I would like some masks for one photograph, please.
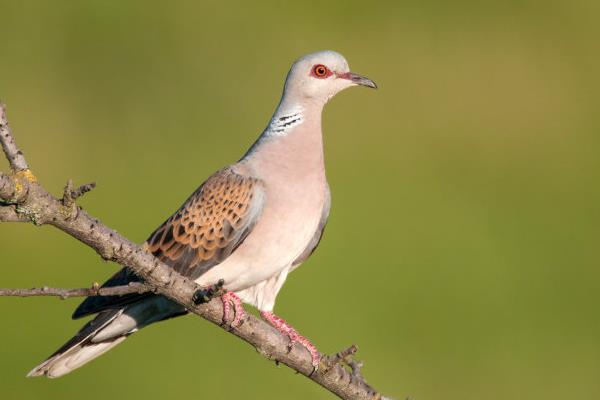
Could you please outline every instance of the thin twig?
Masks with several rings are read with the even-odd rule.
[[[361,373],[361,369],[363,366],[363,361],[355,361],[354,356],[358,350],[357,346],[353,344],[348,348],[328,357],[327,363],[330,367],[338,365],[345,365],[349,367],[351,371],[351,375],[352,379],[366,382]]]
[[[347,362],[347,364],[351,369],[353,378],[359,380],[363,380],[364,382],[364,378],[361,373],[361,370],[364,364],[364,362],[352,359]]]
[[[96,187],[96,183],[94,182],[90,182],[92,183],[85,184],[80,186],[76,189],[72,191],[71,196],[71,197],[74,201],[76,200],[88,192],[92,190]]]
[[[97,186],[94,182],[82,185],[74,190],[73,181],[69,179],[64,189],[62,201],[64,206],[68,207],[72,206],[77,199],[82,196],[86,193],[94,189]]]
[[[0,136],[3,149],[13,171],[16,172],[29,169],[27,162],[23,154],[16,145],[6,116],[4,104],[0,104]]]
[[[74,297],[101,296],[121,296],[129,294],[140,294],[153,291],[153,289],[147,285],[137,282],[133,282],[127,285],[108,287],[100,287],[96,284],[89,288],[79,288],[71,289],[43,287],[39,288],[23,289],[0,288],[0,296],[28,297],[39,296],[55,296],[64,299]]]
[[[207,303],[198,305],[193,300],[198,300],[197,291],[207,291],[194,282],[182,276],[148,252],[144,247],[135,244],[89,215],[78,207],[78,212],[72,216],[72,209],[48,193],[37,181],[27,168],[27,164],[15,144],[7,124],[3,124],[0,141],[11,163],[17,171],[15,181],[0,175],[0,200],[11,201],[14,197],[18,197],[18,212],[36,224],[46,224],[51,225],[74,237],[98,252],[103,259],[113,261],[127,266],[153,288],[155,292],[181,304],[189,311],[202,317],[252,345],[260,353],[269,359],[286,365],[307,377],[343,399],[368,400],[384,399],[383,396],[358,376],[353,375],[342,366],[340,360],[332,362],[330,357],[324,356],[319,369],[315,371],[312,365],[312,358],[305,348],[297,344],[289,348],[289,338],[285,336],[263,321],[252,316],[247,316],[239,327],[233,328],[222,323],[223,313],[222,302],[214,299]],[[7,120],[2,113],[3,121]]]

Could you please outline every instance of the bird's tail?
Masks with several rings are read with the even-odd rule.
[[[94,319],[89,322],[71,339],[47,359],[29,372],[27,377],[44,376],[51,378],[60,377],[80,367],[111,349],[123,341],[130,335],[139,329],[154,322],[180,315],[187,313],[183,307],[161,296],[154,296],[122,308],[102,311]]]
[[[58,350],[47,359],[28,373],[27,377],[41,376],[45,375],[49,378],[54,378],[62,376],[81,366],[109,350],[127,338],[128,334],[113,336],[104,340],[98,340],[96,339],[103,330],[108,327],[122,314],[123,310],[110,310],[102,312],[94,319],[86,324],[77,334]]]

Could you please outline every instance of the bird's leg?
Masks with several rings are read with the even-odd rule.
[[[243,307],[241,299],[234,293],[228,291],[223,294],[221,298],[223,303],[223,322],[226,323],[228,322],[232,315],[232,311],[231,306],[233,304],[234,317],[231,323],[231,327],[235,328],[241,325],[242,319],[246,316],[245,311]]]
[[[312,364],[315,370],[318,368],[321,356],[316,347],[305,337],[301,335],[289,324],[284,320],[271,312],[265,311],[261,311],[260,314],[262,318],[282,333],[288,336],[290,340],[290,345],[289,343],[290,351],[296,341],[308,350],[312,359]]]

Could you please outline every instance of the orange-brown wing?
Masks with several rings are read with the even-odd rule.
[[[175,214],[159,227],[148,239],[147,244],[151,252],[157,257],[180,273],[194,279],[229,256],[243,241],[252,230],[262,210],[264,197],[263,186],[259,180],[239,175],[228,168],[216,173],[194,192]],[[125,305],[155,294],[146,293],[121,296],[90,296],[83,301],[73,314],[74,319],[108,309],[121,307]],[[132,271],[125,267],[104,283],[103,287],[117,286],[140,280]]]
[[[240,245],[250,232],[258,219],[263,205],[263,187],[259,180],[237,174],[229,168],[218,172],[206,181],[183,205],[180,209],[151,235],[147,242],[149,250],[157,257],[183,275],[195,279],[212,267],[225,259]]]

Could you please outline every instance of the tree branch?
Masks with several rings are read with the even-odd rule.
[[[10,176],[0,172],[0,199],[3,199],[6,203],[10,203],[15,197],[16,193],[16,189],[13,181]]]
[[[3,205],[0,202],[0,222],[30,222],[30,220],[16,211],[16,206],[12,205],[1,206]]]
[[[20,289],[0,288],[0,296],[26,297],[41,296],[54,296],[63,299],[74,297],[101,296],[120,296],[134,293],[139,294],[153,291],[153,289],[147,285],[137,282],[132,282],[127,285],[108,287],[101,287],[96,283],[90,288],[62,289],[64,288],[52,288],[45,286],[40,288]]]
[[[11,132],[6,115],[4,105],[0,103],[0,140],[5,154],[10,164],[12,170],[16,172],[29,169],[28,165],[22,152],[17,147]]]
[[[154,292],[165,296],[181,304],[191,312],[200,316],[247,342],[268,359],[284,364],[309,378],[343,399],[385,399],[382,395],[366,383],[362,377],[347,370],[349,357],[323,356],[317,372],[312,366],[311,357],[305,348],[296,344],[288,349],[289,339],[263,321],[252,316],[247,316],[240,327],[231,328],[229,324],[223,324],[222,302],[214,299],[205,304],[197,305],[194,301],[196,292],[203,289],[194,282],[182,276],[156,258],[143,247],[133,243],[88,214],[76,205],[69,184],[65,192],[71,200],[57,199],[47,192],[37,181],[12,136],[4,111],[4,107],[0,105],[0,141],[12,168],[12,175],[0,174],[0,199],[5,205],[0,204],[0,221],[30,221],[37,225],[47,224],[56,227],[94,249],[102,258],[128,267],[144,280],[145,284],[152,288]]]

